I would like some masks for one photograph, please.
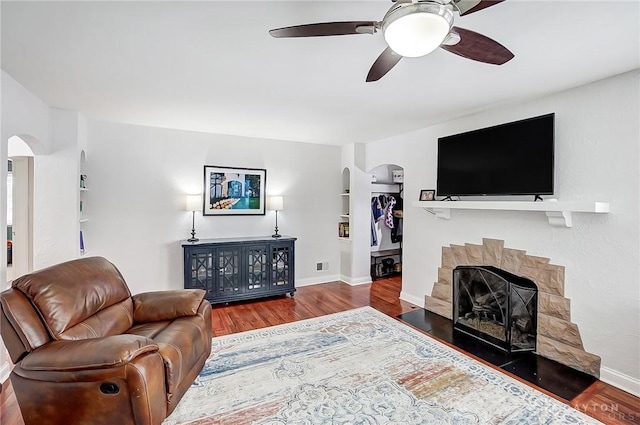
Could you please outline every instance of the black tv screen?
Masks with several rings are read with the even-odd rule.
[[[437,196],[510,195],[551,195],[554,191],[554,122],[555,114],[551,114],[540,116],[445,137],[438,138],[437,175]]]

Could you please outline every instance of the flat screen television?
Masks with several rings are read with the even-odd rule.
[[[554,127],[555,113],[526,119],[454,135],[438,138],[437,173],[437,187],[436,192],[438,196],[530,195],[550,195],[554,193]]]

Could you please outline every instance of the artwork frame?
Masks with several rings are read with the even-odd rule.
[[[254,215],[266,215],[266,169],[204,165],[203,206],[203,216]]]
[[[435,199],[435,190],[430,189],[426,190],[424,190],[424,189],[420,191],[419,201],[434,201]]]

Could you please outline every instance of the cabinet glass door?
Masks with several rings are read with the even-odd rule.
[[[268,289],[268,273],[269,269],[268,260],[268,251],[266,246],[262,245],[263,246],[252,246],[248,247],[246,252],[248,264],[247,292],[260,292]]]
[[[214,293],[214,280],[215,276],[214,257],[213,253],[209,251],[196,251],[190,253],[189,259],[190,261],[190,270],[189,279],[186,288],[202,289],[210,293]]]
[[[217,250],[217,261],[218,271],[216,287],[218,295],[229,295],[241,293],[239,274],[239,261],[240,257],[239,252],[239,248],[231,248],[227,249],[221,249]]]
[[[290,285],[291,251],[290,247],[286,246],[273,246],[271,250],[272,256],[272,287],[275,288]]]

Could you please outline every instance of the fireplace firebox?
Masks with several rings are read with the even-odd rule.
[[[457,266],[453,272],[453,322],[454,330],[465,333],[508,352],[536,351],[537,315],[537,287],[533,281],[492,266]]]

